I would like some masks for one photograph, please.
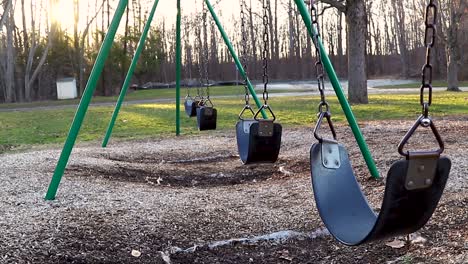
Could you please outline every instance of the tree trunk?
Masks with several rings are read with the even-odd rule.
[[[279,57],[280,59],[279,50],[279,45],[278,26],[278,0],[275,0],[275,8],[274,30],[274,44],[275,42],[274,49],[274,58],[277,64],[278,62],[279,64]]]
[[[80,15],[79,17],[79,6],[80,8],[79,0],[73,0],[74,14],[74,27],[73,31],[74,59],[74,63],[73,61],[74,70],[73,68],[74,74],[76,79],[79,78],[80,66],[80,48],[79,41],[80,43],[79,37],[80,39],[78,28]],[[81,88],[82,87],[78,87],[78,90],[81,90]],[[80,86],[79,80],[77,80],[79,86]],[[79,96],[81,95],[80,93]]]
[[[294,25],[293,18],[293,12],[291,0],[290,0],[288,6],[288,13],[289,31],[289,49],[288,47],[289,53],[289,58],[293,58],[294,56],[295,37]]]
[[[447,74],[448,84],[447,91],[460,91],[458,78],[459,68],[461,64],[462,58],[460,48],[459,38],[460,24],[462,17],[465,12],[466,4],[465,0],[460,0],[459,5],[460,6],[456,6],[455,3],[451,3],[450,10],[450,25],[447,31],[447,57],[448,61]]]
[[[15,76],[14,72],[15,68],[15,48],[13,43],[14,37],[13,35],[15,26],[14,23],[14,11],[11,7],[9,14],[6,14],[7,18],[6,19],[6,36],[7,40],[6,55],[6,65],[5,88],[5,102],[8,103],[14,102],[15,98],[14,90]]]
[[[13,1],[11,0],[6,0],[8,1],[4,2],[4,12],[0,17],[0,32],[1,30],[1,29],[5,23],[8,17],[9,12],[10,14],[10,9],[11,9],[13,5]]]
[[[346,13],[348,28],[348,77],[349,81],[348,86],[348,94],[350,103],[355,104],[367,104],[368,102],[367,80],[366,71],[366,46],[367,24],[365,5],[364,0],[347,0],[347,13]]]
[[[397,33],[396,37],[397,37],[400,52],[401,68],[401,76],[407,79],[410,77],[410,67],[408,50],[408,46],[406,34],[405,23],[405,12],[402,3],[397,3],[396,1],[392,1],[391,0],[394,14],[394,26]]]
[[[449,47],[449,58],[447,72],[447,77],[448,85],[447,90],[450,91],[461,91],[459,87],[458,72],[459,74],[459,63],[456,59],[459,47],[458,46],[456,47]]]
[[[343,33],[342,16],[342,12],[338,11],[339,14],[337,18],[337,48],[338,64],[337,66],[338,72],[343,72],[344,57],[343,46]]]
[[[447,91],[460,91],[459,86],[458,74],[459,72],[459,64],[461,64],[461,59],[460,46],[458,42],[458,30],[455,25],[452,24],[449,30],[447,38],[447,66],[448,64],[447,71],[447,78],[448,84]]]

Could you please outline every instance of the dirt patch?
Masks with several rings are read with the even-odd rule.
[[[10,151],[16,148],[17,146],[9,144],[0,144],[0,154]]]
[[[304,161],[298,161],[283,159],[278,160],[276,164],[259,164],[243,165],[239,160],[239,156],[230,154],[200,157],[184,157],[184,155],[173,154],[164,158],[136,157],[108,155],[101,155],[99,159],[107,159],[113,162],[116,166],[111,166],[107,163],[102,163],[71,165],[68,170],[67,174],[76,177],[99,177],[115,181],[146,183],[151,186],[186,187],[205,187],[226,186],[249,183],[253,184],[259,182],[282,177],[296,173],[303,173],[307,172],[309,168],[309,164]]]

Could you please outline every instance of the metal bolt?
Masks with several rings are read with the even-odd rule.
[[[326,158],[324,161],[325,166],[326,165],[328,164],[328,160]]]
[[[423,172],[425,170],[425,166],[423,165],[422,165],[418,167],[418,172]]]
[[[426,179],[425,182],[426,185],[428,185],[432,184],[432,180],[430,179]]]
[[[336,160],[335,163],[336,166],[339,166],[340,164],[338,160]]]
[[[421,120],[421,125],[424,127],[429,127],[431,125],[432,121],[428,118],[425,118]]]
[[[413,181],[409,181],[408,183],[408,187],[409,185],[410,187],[414,185],[414,182]]]
[[[332,148],[329,148],[328,152],[331,154],[333,152]]]

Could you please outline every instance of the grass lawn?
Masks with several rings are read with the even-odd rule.
[[[421,83],[418,81],[417,83],[403,84],[395,85],[391,85],[377,86],[373,88],[390,88],[394,89],[403,88],[419,88],[421,87]],[[445,88],[448,86],[447,81],[439,80],[433,82],[433,87],[440,87]],[[459,87],[468,87],[468,81],[462,81],[459,83]]]
[[[0,114],[0,152],[18,147],[22,148],[30,145],[64,143],[75,111],[74,107],[64,109],[44,110],[17,112],[4,112]],[[175,105],[171,104],[160,103],[158,104],[139,104],[124,106],[118,119],[114,130],[113,137],[123,139],[157,137],[161,135],[173,135],[175,131]],[[420,112],[419,101],[419,95],[397,95],[369,95],[370,104],[353,106],[353,110],[358,120],[415,119]],[[279,120],[285,127],[304,126],[311,126],[316,119],[317,105],[320,99],[314,95],[305,97],[291,97],[273,98],[270,103]],[[113,110],[111,106],[90,107],[77,141],[87,141],[102,140],[105,131]],[[434,96],[434,101],[431,111],[432,116],[464,115],[468,114],[468,92],[459,93],[437,92]],[[218,126],[220,130],[232,130],[237,120],[237,116],[242,107],[243,101],[239,98],[225,98],[213,100],[218,110]],[[182,114],[182,133],[187,134],[210,133],[208,132],[198,132],[196,128],[196,119],[191,119]],[[337,100],[330,99],[334,121],[339,122],[346,121]]]
[[[156,99],[175,98],[176,90],[173,88],[167,88],[163,89],[157,89],[129,91],[125,97],[125,101],[148,100]],[[29,103],[0,104],[0,109],[23,108],[28,108],[42,106],[74,105],[79,104],[79,99],[75,99],[71,100],[65,100],[45,101]],[[244,92],[244,86],[216,86],[214,87],[210,87],[210,95],[217,96],[234,96],[238,95],[241,96]],[[97,103],[116,102],[119,96],[103,97],[105,96],[95,96],[90,103]],[[276,90],[270,90],[269,93],[277,93],[292,92],[289,90],[284,90],[278,89]],[[187,89],[185,87],[181,89],[181,96],[185,97],[187,93]],[[193,97],[197,93],[196,88],[190,88],[190,93]],[[304,92],[309,90],[302,90],[294,90],[294,92]],[[257,89],[257,93],[261,96],[261,89]]]

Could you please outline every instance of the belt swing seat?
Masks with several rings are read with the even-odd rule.
[[[435,151],[403,153],[407,159],[395,162],[391,167],[387,175],[385,193],[380,211],[377,215],[367,201],[353,172],[346,149],[336,141],[336,135],[333,129],[334,139],[323,139],[314,133],[319,142],[313,145],[310,152],[311,174],[315,200],[320,216],[327,228],[334,237],[341,242],[348,245],[357,245],[375,240],[413,233],[425,225],[432,215],[441,197],[449,175],[451,164],[449,158],[439,156],[443,149],[443,143],[431,121],[431,125],[441,148]],[[404,145],[417,127],[423,123],[422,118],[419,118],[415,125],[408,133],[400,144],[400,151]],[[321,120],[317,124],[316,132],[320,124]]]
[[[193,117],[197,116],[197,111],[198,105],[200,101],[198,98],[198,97],[193,98],[188,94],[185,99],[184,106],[185,112],[188,117]]]
[[[263,38],[264,42],[263,49],[263,83],[264,87],[263,92],[263,97],[264,103],[255,113],[250,105],[249,98],[248,81],[246,77],[244,81],[245,95],[245,105],[239,115],[239,120],[236,125],[236,137],[239,155],[243,164],[262,163],[274,163],[277,161],[281,146],[282,128],[281,124],[276,122],[276,117],[268,103],[269,96],[267,87],[268,85],[268,37],[268,27],[264,26]],[[241,20],[243,57],[244,68],[246,68],[246,57],[247,49],[246,44],[245,15],[244,11],[245,5],[245,0],[241,0]],[[268,25],[267,15],[263,15],[263,25]],[[268,12],[267,2],[263,1],[263,11]],[[243,117],[245,113],[250,113],[253,118],[245,119]],[[270,119],[267,118],[266,111],[271,115]],[[260,115],[264,116],[261,119]]]
[[[255,114],[249,106],[245,106],[239,116],[240,118],[236,125],[236,135],[239,155],[241,160],[244,164],[259,163],[274,163],[277,161],[281,145],[282,127],[279,123],[275,123],[276,117],[269,106],[264,106]],[[269,109],[273,119],[259,119],[258,116],[262,109]],[[243,114],[247,109],[254,115],[254,119],[242,119]]]
[[[444,143],[433,122],[429,115],[429,107],[432,101],[432,66],[430,62],[431,49],[435,42],[435,28],[437,8],[433,0],[431,0],[426,10],[426,31],[425,42],[427,50],[426,64],[423,68],[423,77],[421,89],[420,101],[423,108],[422,114],[408,131],[398,146],[398,152],[406,159],[395,162],[388,171],[383,201],[379,213],[375,212],[367,201],[353,172],[348,153],[345,147],[337,141],[336,133],[331,118],[330,109],[323,92],[323,75],[318,74],[319,87],[322,97],[322,101],[319,107],[319,117],[314,130],[314,137],[319,141],[311,146],[310,157],[312,186],[317,207],[320,217],[331,234],[339,241],[347,245],[357,245],[372,241],[413,233],[423,227],[428,221],[434,212],[440,200],[448,178],[451,167],[451,161],[446,157],[441,156],[444,149]],[[439,146],[436,150],[403,151],[405,146],[414,133],[420,127],[430,129]],[[319,33],[316,8],[311,4],[311,10],[315,17],[312,22],[317,28],[313,37],[318,59],[317,67],[322,69],[321,54],[318,48]],[[327,122],[333,138],[322,138],[318,132],[323,120]],[[430,94],[425,96],[425,90]]]
[[[215,109],[210,99],[208,97],[207,100],[201,101],[199,102],[197,108],[196,106],[197,126],[200,131],[209,130],[216,130],[217,118],[217,109]]]

